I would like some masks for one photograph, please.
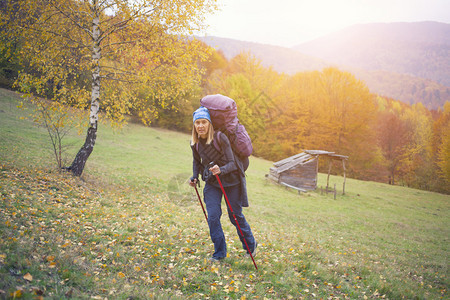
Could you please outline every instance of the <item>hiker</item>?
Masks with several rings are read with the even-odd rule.
[[[227,206],[228,213],[230,221],[236,228],[244,250],[251,249],[253,257],[256,250],[257,244],[253,236],[251,229],[244,216],[242,210],[242,197],[245,187],[241,182],[238,168],[235,161],[235,157],[229,141],[225,134],[218,134],[214,131],[208,109],[204,107],[201,107],[193,113],[193,125],[191,145],[193,156],[193,175],[190,180],[189,184],[193,187],[199,182],[199,174],[205,182],[203,191],[204,199],[208,216],[208,222],[211,239],[214,244],[214,253],[210,259],[212,261],[218,261],[226,257],[227,253],[226,243],[220,220],[222,213],[221,204],[223,193],[215,175],[219,175],[225,192],[228,197],[231,207],[248,245],[248,249],[245,247],[245,242],[239,232],[238,227],[232,214]]]

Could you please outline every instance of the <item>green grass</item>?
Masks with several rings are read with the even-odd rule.
[[[119,130],[113,130],[104,124],[100,126],[96,145],[81,179],[56,171],[46,131],[26,119],[28,112],[17,108],[18,96],[11,92],[0,89],[0,298],[55,298],[169,299],[228,298],[233,299],[348,298],[431,299],[448,298],[449,276],[450,196],[383,184],[347,179],[346,195],[321,195],[320,191],[299,194],[265,179],[272,162],[252,157],[247,176],[250,207],[244,211],[259,243],[256,259],[258,272],[249,258],[245,258],[234,229],[224,215],[223,222],[230,256],[220,264],[210,264],[207,260],[213,249],[204,217],[195,194],[185,183],[191,172],[191,156],[188,135],[130,124]],[[74,134],[65,139],[73,147],[67,149],[67,162],[71,160],[85,138]],[[331,185],[341,186],[343,178],[331,176]],[[319,173],[319,185],[326,185],[326,176]],[[32,281],[24,279],[28,273],[32,276]]]

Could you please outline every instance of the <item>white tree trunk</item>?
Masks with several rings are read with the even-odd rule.
[[[101,79],[100,74],[100,65],[101,54],[100,39],[99,16],[96,14],[93,20],[93,24],[92,33],[93,37],[92,68],[92,85],[91,102],[89,123],[90,127],[97,129],[98,114],[99,110],[100,87],[100,83]],[[98,4],[94,0],[94,5]]]
[[[93,17],[92,24],[92,40],[93,44],[92,53],[92,83],[91,102],[89,120],[89,126],[85,142],[81,149],[80,149],[71,165],[68,169],[76,176],[81,176],[87,160],[92,152],[95,144],[97,135],[98,115],[100,104],[100,97],[101,77],[100,70],[101,48],[100,44],[101,42],[101,33],[99,25],[100,20],[99,15],[98,2],[94,0],[92,4]]]

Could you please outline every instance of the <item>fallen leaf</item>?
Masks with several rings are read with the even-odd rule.
[[[24,275],[23,278],[28,281],[31,282],[33,279],[32,275],[29,273],[28,273]]]
[[[44,291],[36,287],[32,287],[32,290],[35,295],[42,297],[44,295]]]
[[[22,295],[22,290],[16,290],[15,292],[11,293],[10,294],[11,297],[16,298],[20,298]]]

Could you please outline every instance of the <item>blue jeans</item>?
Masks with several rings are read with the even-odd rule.
[[[222,214],[221,203],[223,194],[221,188],[206,183],[203,192],[204,196],[204,200],[208,214],[208,223],[212,242],[213,242],[215,251],[213,255],[214,258],[225,258],[227,254],[226,242],[220,220]],[[255,241],[251,229],[242,212],[242,208],[239,201],[241,185],[239,184],[224,188],[235,216],[244,236],[250,251],[253,252],[255,245]],[[247,250],[244,240],[240,233],[232,213],[227,204],[228,215],[231,223],[235,226],[244,250]]]

